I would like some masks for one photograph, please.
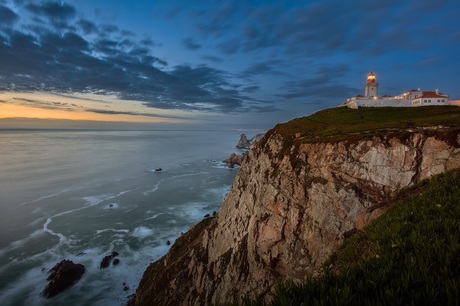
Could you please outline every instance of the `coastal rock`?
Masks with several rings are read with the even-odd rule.
[[[251,145],[251,146],[255,146],[263,137],[266,134],[257,134],[252,138],[250,139]]]
[[[112,262],[113,258],[119,255],[118,252],[113,252],[109,255],[105,256],[101,262],[100,267],[100,269],[103,269],[109,267],[111,262]],[[119,262],[118,260],[117,265]]]
[[[236,147],[240,149],[250,149],[256,145],[263,137],[266,134],[257,134],[252,138],[249,140],[248,140],[246,135],[245,134],[241,134],[238,140]]]
[[[236,147],[241,149],[248,148],[251,144],[247,138],[245,134],[241,134],[238,140]]]
[[[234,165],[239,165],[240,167],[244,159],[245,155],[246,154],[238,155],[234,153],[233,153],[225,160],[223,160],[223,162],[228,164],[229,168],[234,168]]]
[[[370,136],[366,139],[294,144],[292,137],[287,139],[275,130],[270,131],[256,147],[250,150],[217,216],[204,219],[176,241],[167,254],[147,268],[140,283],[133,301],[134,305],[200,305],[238,301],[246,294],[258,296],[267,301],[271,299],[278,279],[282,278],[302,282],[308,276],[317,276],[324,261],[339,248],[345,236],[368,223],[385,209],[375,205],[389,200],[396,190],[418,182],[427,177],[457,167],[460,161],[459,129],[438,128],[434,129],[412,129],[398,135],[392,134]]]
[[[54,267],[48,271],[52,272],[47,279],[49,283],[44,289],[42,293],[44,297],[49,298],[54,296],[60,293],[71,286],[77,281],[81,278],[85,271],[85,267],[81,264],[75,264],[69,260],[64,260],[54,266]]]

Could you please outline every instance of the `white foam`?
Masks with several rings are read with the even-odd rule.
[[[65,243],[68,239],[63,234],[55,232],[49,228],[49,224],[52,222],[53,218],[68,214],[95,206],[107,200],[110,200],[115,198],[128,192],[135,190],[136,189],[130,189],[132,190],[123,191],[115,195],[111,195],[103,194],[103,195],[83,197],[86,202],[85,206],[66,211],[59,213],[48,218],[43,226],[43,230],[54,236],[58,236],[60,243]]]
[[[154,185],[152,189],[144,192],[143,193],[145,196],[150,195],[148,194],[153,193],[157,191],[161,183],[165,180],[167,179],[163,179],[161,180],[156,184]]]
[[[144,226],[140,226],[140,227],[135,228],[131,234],[131,235],[135,237],[140,238],[142,239],[152,235],[154,231]]]
[[[119,208],[119,204],[115,202],[114,202],[110,204],[109,204],[104,207],[104,209],[111,210],[111,209],[115,209]]]
[[[41,235],[45,233],[46,232],[42,229],[37,229],[26,237],[22,239],[12,242],[6,247],[0,250],[0,256],[12,250],[24,245],[31,240],[36,238]]]
[[[98,230],[96,232],[96,235],[99,234],[106,232],[124,233],[129,233],[129,229],[110,229],[112,228],[108,229]]]
[[[34,200],[22,203],[21,205],[27,205],[41,201],[45,199],[48,199],[59,195],[67,192],[71,190],[69,189],[65,189],[60,191],[59,192],[44,196],[38,198]]]
[[[163,213],[160,213],[156,214],[152,216],[145,219],[143,220],[151,220],[155,219],[159,216],[165,214]]]

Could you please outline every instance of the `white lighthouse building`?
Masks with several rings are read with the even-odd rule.
[[[350,108],[369,107],[409,107],[418,106],[441,105],[449,105],[449,95],[440,93],[438,89],[435,91],[421,91],[421,89],[408,91],[396,96],[392,96],[386,95],[382,97],[379,97],[378,92],[378,87],[379,85],[376,81],[375,75],[371,72],[367,78],[367,82],[364,86],[364,96],[360,95],[350,98],[340,106],[346,106]]]
[[[368,97],[373,98],[378,97],[378,88],[379,84],[375,82],[375,76],[372,72],[368,75],[367,82],[364,87],[365,87],[365,97]]]

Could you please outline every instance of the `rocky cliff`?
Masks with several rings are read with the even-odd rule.
[[[305,276],[318,274],[324,261],[339,247],[345,236],[356,228],[357,215],[361,227],[372,218],[372,208],[391,197],[395,191],[427,177],[460,166],[460,141],[459,128],[432,127],[386,132],[362,138],[345,137],[341,140],[308,142],[298,133],[291,137],[279,132],[276,128],[267,133],[257,146],[249,152],[217,216],[204,220],[178,239],[167,255],[149,266],[144,274],[133,302],[136,305],[199,305],[220,302],[238,301],[245,294],[261,296],[269,300],[276,281],[281,278],[303,280]]]

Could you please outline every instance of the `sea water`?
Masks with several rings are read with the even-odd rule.
[[[0,305],[124,305],[135,289],[148,265],[165,254],[174,240],[207,215],[219,210],[222,201],[230,187],[238,170],[226,167],[221,161],[237,150],[234,146],[240,132],[234,131],[48,131],[3,131],[0,135]],[[86,270],[81,279],[69,289],[49,299],[40,295],[47,283],[50,268],[64,259],[83,264]],[[119,264],[100,269],[101,260],[112,252],[118,252]]]

